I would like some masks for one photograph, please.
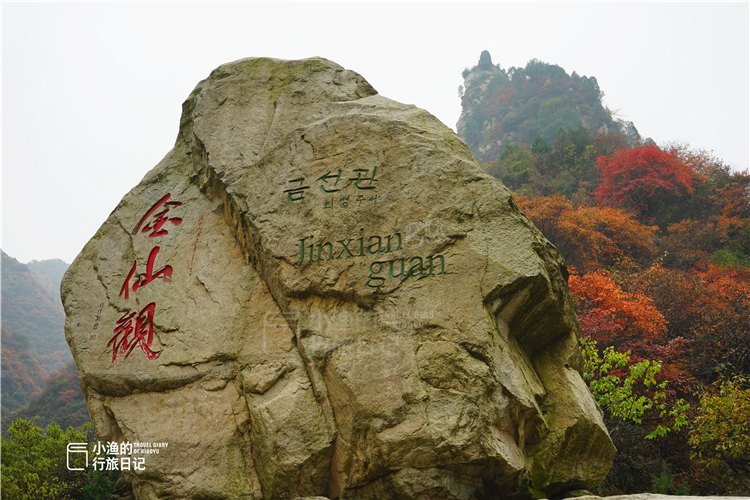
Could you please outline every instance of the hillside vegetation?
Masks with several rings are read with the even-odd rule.
[[[584,375],[605,416],[605,422],[618,450],[613,468],[596,493],[608,495],[648,491],[659,493],[725,494],[750,487],[750,261],[750,173],[734,170],[713,153],[677,143],[658,146],[652,140],[641,140],[632,124],[618,123],[601,103],[601,93],[594,77],[569,76],[559,67],[533,60],[524,69],[501,70],[483,53],[478,66],[464,72],[466,86],[459,130],[484,169],[511,189],[519,207],[564,255],[570,271],[569,284],[579,318],[586,363]]]
[[[60,300],[60,285],[63,277],[69,266],[67,263],[59,259],[48,259],[50,260],[39,261],[33,260],[26,265],[34,276],[37,282],[45,288],[49,292],[53,299]]]
[[[22,334],[18,333],[11,334],[3,326],[2,330],[2,415],[5,417],[21,406],[28,404],[32,397],[40,393],[44,384],[46,373],[40,366],[33,354],[28,351],[29,340]]]
[[[575,129],[582,127],[592,134],[621,134],[631,143],[641,138],[632,123],[617,120],[601,101],[603,95],[595,77],[579,76],[575,71],[570,75],[558,66],[533,59],[523,68],[512,67],[506,70],[497,65],[493,65],[489,52],[483,51],[476,67],[463,71],[464,83],[459,89],[462,107],[462,113],[457,126],[458,134],[467,142],[476,161],[489,161],[500,156],[507,144],[520,144],[531,145],[538,136],[549,143],[553,143],[560,129]]]
[[[42,368],[49,373],[59,369],[72,360],[72,355],[65,339],[64,332],[65,315],[59,296],[60,279],[67,265],[59,261],[53,261],[50,272],[45,263],[32,263],[35,272],[27,265],[20,263],[15,259],[2,252],[2,326],[12,334],[16,333],[21,334],[28,340],[28,351],[33,353]]]
[[[22,406],[28,405],[33,397],[41,393],[49,376],[62,369],[68,363],[72,363],[72,356],[64,336],[64,313],[59,295],[60,282],[68,265],[59,259],[32,262],[26,265],[2,252],[2,413],[4,418]]]
[[[34,423],[34,425],[44,428],[54,422],[64,429],[71,427],[79,429],[90,420],[86,403],[81,388],[75,365],[72,361],[63,368],[49,376],[46,381],[42,381],[35,395],[28,402],[14,406],[12,412],[5,410],[6,402],[3,394],[2,434],[6,435],[8,429],[18,417]]]

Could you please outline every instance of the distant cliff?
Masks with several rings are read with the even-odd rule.
[[[457,132],[467,143],[476,160],[480,162],[488,162],[498,158],[508,144],[517,143],[531,145],[539,136],[552,145],[559,129],[576,129],[582,126],[592,135],[622,133],[630,144],[640,138],[632,122],[624,122],[616,119],[601,101],[603,95],[595,77],[580,76],[574,71],[570,76],[561,67],[534,59],[523,68],[510,67],[506,72],[498,65],[493,65],[488,51],[483,51],[477,66],[464,70],[464,84],[458,89],[462,102],[462,113],[457,125]]]

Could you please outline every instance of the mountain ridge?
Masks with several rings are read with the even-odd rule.
[[[32,398],[42,392],[48,376],[72,361],[72,355],[65,339],[64,330],[65,317],[59,296],[60,278],[69,265],[58,259],[35,261],[25,265],[2,251],[2,296],[2,408],[3,414],[28,404]]]
[[[463,71],[464,83],[459,89],[462,105],[462,112],[456,127],[457,133],[465,140],[476,160],[481,163],[497,159],[509,144],[530,145],[539,137],[552,145],[560,129],[576,129],[583,126],[590,134],[622,134],[626,143],[632,144],[641,138],[633,123],[620,120],[602,103],[603,94],[595,77],[580,76],[574,71],[569,75],[562,67],[533,59],[523,68],[510,67],[507,71],[493,64],[488,51],[482,51],[478,65]]]

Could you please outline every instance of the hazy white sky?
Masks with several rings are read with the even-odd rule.
[[[383,96],[427,109],[454,130],[461,110],[457,90],[463,69],[474,65],[485,48],[503,68],[523,66],[532,58],[559,65],[570,73],[596,77],[605,95],[604,104],[635,124],[641,134],[660,143],[678,140],[713,151],[736,169],[749,168],[750,11],[748,3],[711,3],[404,3],[223,3],[2,3],[2,250],[22,262],[58,258],[70,263],[125,194],[171,149],[177,134],[182,103],[199,81],[222,63],[256,55],[292,59],[321,56],[362,74]]]

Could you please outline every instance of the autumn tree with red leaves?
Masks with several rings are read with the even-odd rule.
[[[620,350],[628,349],[642,351],[645,345],[664,343],[667,330],[667,323],[664,317],[655,307],[652,300],[643,294],[624,291],[612,278],[608,272],[602,270],[580,276],[572,269],[569,279],[569,287],[574,299],[583,337],[592,337],[603,346],[612,346]],[[638,352],[642,358],[644,353]]]
[[[600,171],[600,183],[594,193],[597,203],[632,209],[641,222],[652,223],[659,209],[668,198],[693,193],[693,172],[688,165],[682,162],[675,151],[665,151],[654,145],[648,145],[632,149],[617,149],[613,155],[598,157],[596,166]]]

